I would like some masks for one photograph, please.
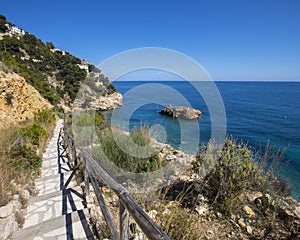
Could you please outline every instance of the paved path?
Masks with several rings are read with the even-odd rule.
[[[81,193],[81,188],[76,183],[74,173],[71,166],[67,161],[61,140],[60,131],[63,125],[63,120],[58,120],[53,136],[49,143],[43,156],[42,173],[40,177],[35,181],[39,194],[35,197],[29,200],[23,229],[14,233],[12,239],[21,240],[39,240],[43,239],[47,240],[74,239],[94,239],[87,223],[87,217],[88,213],[84,199]]]

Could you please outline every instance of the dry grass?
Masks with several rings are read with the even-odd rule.
[[[135,195],[134,197],[137,201],[150,215],[150,216],[157,224],[171,239],[178,240],[188,240],[201,239],[203,236],[203,229],[200,227],[199,216],[189,208],[184,206],[185,205],[183,202],[185,197],[188,192],[187,189],[183,189],[180,193],[176,193],[177,198],[174,200],[169,199],[168,194],[169,196],[171,190],[171,186],[170,186],[158,192],[148,192],[147,194]]]

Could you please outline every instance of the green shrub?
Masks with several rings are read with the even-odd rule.
[[[109,160],[113,162],[116,166],[124,170],[132,172],[139,173],[148,172],[157,170],[165,164],[158,158],[156,154],[149,157],[142,158],[135,156],[142,156],[149,153],[153,152],[152,147],[148,145],[150,139],[145,130],[139,129],[135,131],[129,135],[124,134],[121,130],[118,131],[114,130],[114,135],[111,130],[107,128],[99,132],[98,136],[101,150],[96,148],[93,150],[93,154],[96,159],[100,159],[101,155],[100,152],[103,152]],[[139,146],[144,147],[139,149],[135,147],[129,146],[128,141],[129,143],[130,138]],[[121,146],[129,147],[125,150],[121,149],[117,143],[116,143],[115,139],[116,137]]]
[[[44,110],[38,110],[38,111],[34,113],[34,121],[37,123],[44,125],[51,125],[55,123],[55,115],[52,110],[46,109]]]
[[[148,128],[144,127],[141,127],[132,132],[131,133],[130,135],[132,139],[138,146],[142,146],[142,147],[146,146],[150,144],[151,139],[149,135],[149,131]]]
[[[37,174],[40,167],[41,167],[41,163],[42,161],[41,157],[36,154],[36,150],[35,150],[31,147],[24,146],[18,145],[20,146],[15,146],[10,149],[9,154],[9,162],[10,166],[16,170],[16,171],[24,173],[27,175]]]
[[[59,118],[64,119],[64,111],[62,107],[55,106],[53,109],[54,112]]]
[[[212,166],[212,170],[203,178],[206,185],[207,194],[208,194],[214,206],[224,213],[230,213],[235,204],[235,200],[239,194],[240,194],[246,189],[260,189],[263,182],[263,172],[259,168],[251,151],[247,147],[246,145],[237,143],[234,139],[228,139],[221,150],[217,150],[216,146],[209,145],[200,152],[194,165],[194,169],[197,173],[202,171],[203,166]]]
[[[40,123],[35,122],[34,124],[28,127],[22,128],[13,135],[13,141],[19,140],[18,141],[18,142],[22,141],[23,144],[21,145],[24,145],[24,143],[28,143],[34,145],[39,146],[40,141],[45,140],[48,138],[47,132],[46,131],[40,124]]]

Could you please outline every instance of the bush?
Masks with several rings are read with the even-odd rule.
[[[25,173],[25,175],[36,175],[41,165],[42,160],[40,156],[37,155],[35,150],[31,147],[23,146],[15,146],[10,149],[9,156],[9,165],[14,169],[19,172]]]
[[[21,137],[22,142],[30,143],[31,144],[36,146],[40,146],[39,145],[42,140],[46,140],[48,137],[46,130],[40,125],[40,123],[35,122],[32,126],[26,127],[21,129],[17,132],[14,135],[14,139],[16,139],[20,140]]]
[[[36,112],[34,112],[34,122],[40,124],[44,126],[50,126],[54,124],[56,119],[55,115],[52,110],[46,109],[44,110],[39,110]]]
[[[147,130],[139,129],[133,132],[129,135],[124,134],[121,130],[114,130],[114,136],[111,130],[107,128],[102,130],[98,135],[101,149],[94,148],[93,153],[94,157],[100,159],[102,155],[98,152],[103,152],[109,160],[113,162],[116,166],[124,170],[137,173],[149,172],[157,170],[165,164],[158,158],[156,154],[149,157],[143,158],[135,157],[138,156],[148,155],[153,151],[152,147],[148,145],[150,137],[146,134]],[[128,143],[131,138],[137,145],[144,147],[145,148],[137,149],[129,145]],[[121,146],[129,147],[125,150],[121,149],[114,139],[116,137]]]
[[[229,214],[234,206],[236,197],[246,189],[260,189],[263,182],[263,173],[259,168],[251,151],[247,147],[246,145],[237,143],[237,141],[232,139],[228,139],[221,150],[217,151],[215,146],[209,145],[200,152],[194,165],[194,170],[197,172],[202,171],[203,166],[213,166],[211,171],[203,178],[206,185],[206,192],[211,200],[213,205],[223,212]],[[208,154],[208,152],[214,152],[214,154]]]

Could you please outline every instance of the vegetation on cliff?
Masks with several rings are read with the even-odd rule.
[[[2,36],[0,42],[0,61],[6,65],[9,70],[17,73],[26,79],[26,81],[39,91],[43,97],[47,99],[51,104],[56,105],[63,99],[68,101],[73,102],[82,82],[86,78],[87,74],[86,70],[79,68],[83,61],[67,52],[55,48],[53,43],[50,42],[44,43],[39,39],[26,31],[24,35],[17,35],[9,34],[6,24],[12,25],[14,24],[8,22],[4,16],[0,15],[0,32]],[[84,64],[88,67],[89,71],[95,71],[99,72],[99,81],[102,81],[105,86],[108,93],[116,91],[110,83],[108,79],[97,69],[91,64],[85,62]]]

